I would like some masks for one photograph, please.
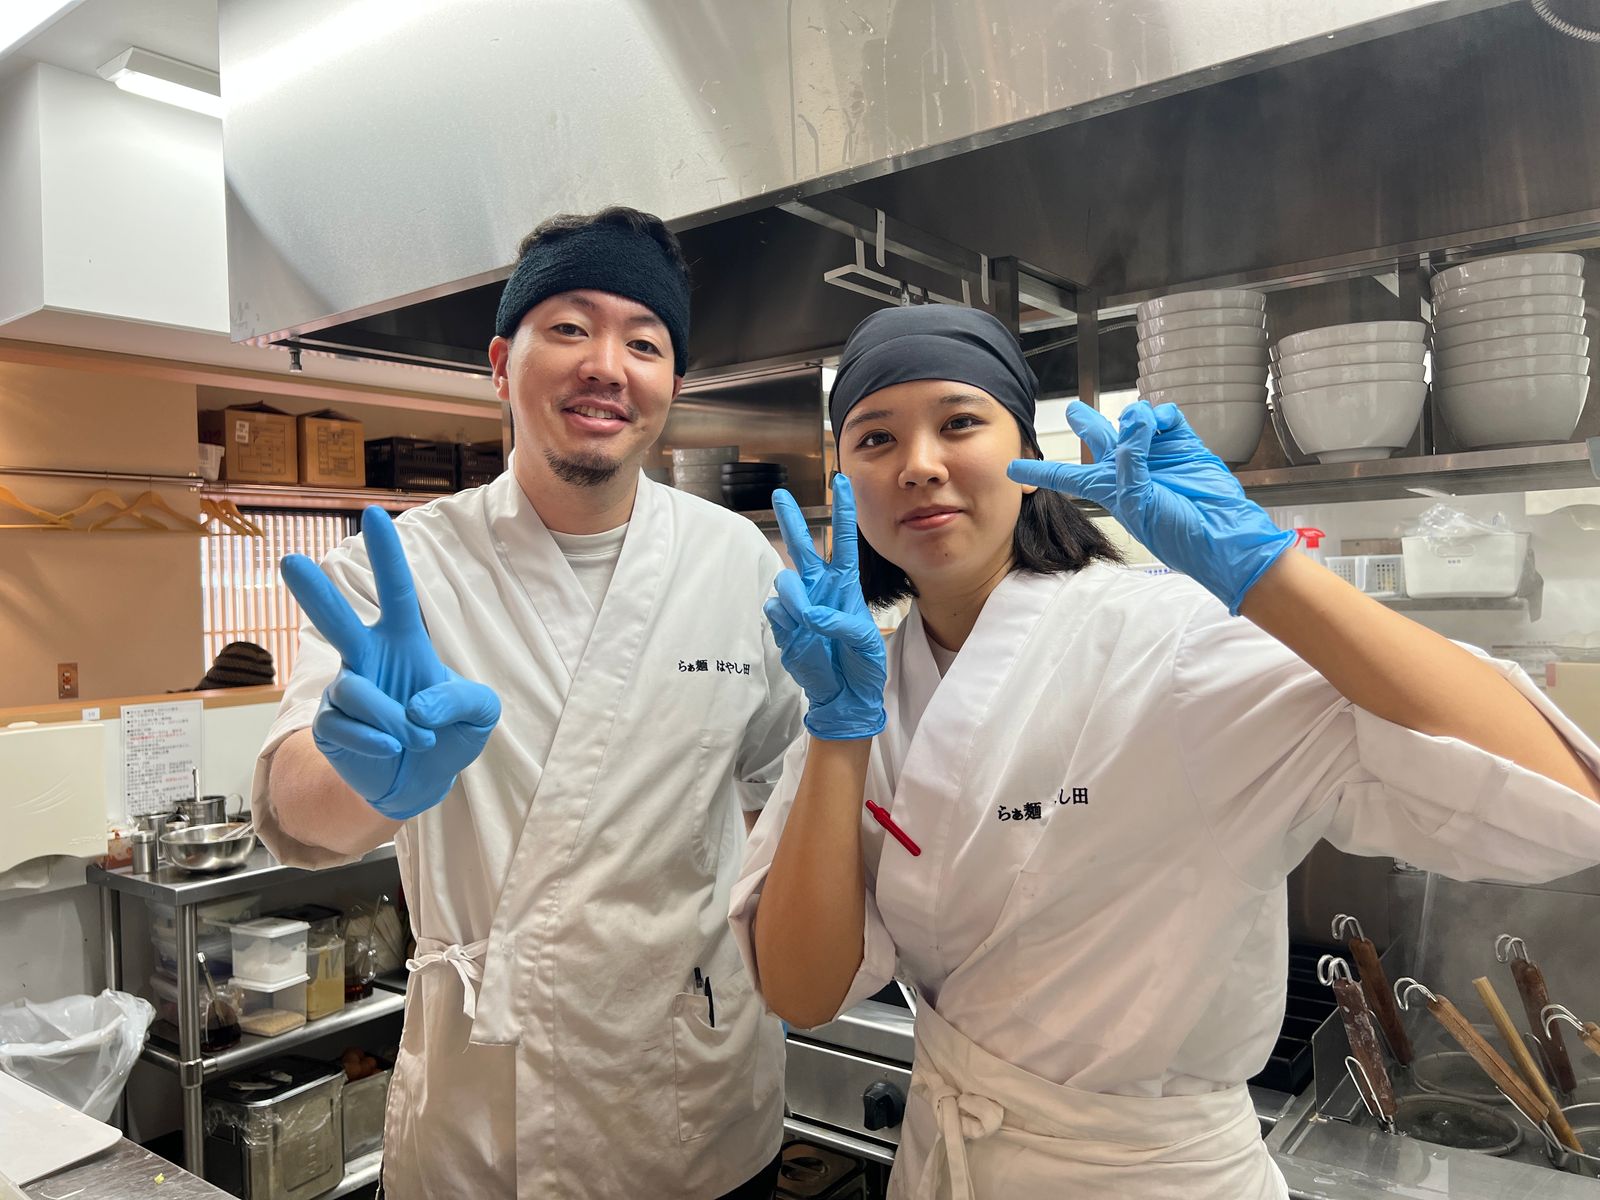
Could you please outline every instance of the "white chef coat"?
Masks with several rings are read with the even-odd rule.
[[[780,561],[747,519],[642,477],[620,557],[598,613],[509,470],[494,483],[408,511],[396,520],[431,639],[443,663],[500,695],[503,717],[484,749],[441,804],[404,823],[395,842],[418,948],[386,1119],[385,1190],[395,1200],[438,1196],[611,1197],[634,1194],[702,1200],[738,1186],[772,1159],[781,1141],[782,1030],[753,996],[725,919],[743,835],[742,811],[764,804],[799,725],[801,697],[781,666],[761,609]],[[331,865],[341,856],[294,842],[276,821],[267,787],[270,756],[285,737],[309,724],[339,661],[323,637],[302,625],[300,657],[256,769],[252,800],[261,836],[284,863]],[[364,621],[375,619],[374,588],[362,541],[350,538],[323,563]],[[696,966],[714,980],[716,1026],[691,982]]]
[[[1265,1065],[1284,1016],[1287,939],[1285,879],[1320,837],[1358,855],[1393,855],[1448,876],[1533,883],[1600,863],[1600,804],[1456,739],[1424,736],[1357,709],[1286,647],[1179,575],[1156,577],[1102,563],[1075,574],[1011,574],[992,595],[942,681],[915,608],[889,641],[886,728],[873,742],[866,790],[923,849],[914,858],[862,813],[867,900],[863,960],[842,1009],[883,987],[898,967],[942,1018],[936,1053],[942,1064],[987,1055],[1055,1089],[1075,1114],[1098,1098],[1145,1098],[1147,1110],[1125,1121],[1124,1149],[1161,1118],[1186,1129],[1183,1104],[1217,1106],[1215,1132],[1236,1127],[1245,1081]],[[1096,1178],[1095,1196],[1165,1197],[1170,1181],[1128,1164],[1111,1184],[1056,1157],[1029,1157],[998,1138],[975,1143],[971,1168],[979,1196],[1058,1196],[1063,1182]],[[752,836],[730,914],[752,972],[751,929],[766,875],[796,791],[808,743],[800,739]],[[946,1194],[948,1171],[928,1169],[944,1121],[914,1083],[897,1162],[895,1195]],[[1169,1194],[1220,1200],[1283,1194],[1258,1139],[1233,1176]],[[1597,769],[1600,751],[1510,664],[1490,660]],[[967,1113],[968,1135],[985,1136],[984,1122]]]

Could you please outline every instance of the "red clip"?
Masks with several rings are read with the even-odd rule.
[[[886,810],[867,798],[865,805],[871,816],[913,856],[920,856],[921,852],[920,848],[893,820]]]

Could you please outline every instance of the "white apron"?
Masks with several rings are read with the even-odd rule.
[[[1097,565],[1074,575],[1010,575],[989,598],[969,638],[941,680],[915,607],[889,643],[886,729],[874,740],[865,790],[923,850],[914,858],[863,813],[862,838],[867,897],[863,960],[841,1008],[870,996],[900,971],[963,1042],[918,1032],[949,1086],[1059,1126],[1092,1116],[1102,1140],[1163,1158],[1141,1101],[1157,1101],[1174,1143],[1222,1129],[1216,1118],[1238,1110],[1241,1085],[1265,1065],[1282,1023],[1287,962],[1286,876],[1321,836],[1356,854],[1392,854],[1453,877],[1540,881],[1600,862],[1600,805],[1462,742],[1420,735],[1358,710],[1277,641],[1225,610],[1189,580]],[[802,739],[751,837],[730,913],[742,952],[756,973],[751,926],[805,761]],[[1051,1200],[1101,1171],[1051,1143],[1020,1177],[1052,1184],[978,1192],[1011,1200]],[[1197,1168],[1191,1200],[1260,1196],[1266,1169],[1258,1155],[1220,1156]],[[919,1187],[935,1142],[925,1101],[921,1118],[909,1117],[899,1165]],[[1600,753],[1514,666],[1496,664],[1592,764]],[[1047,1086],[1061,1113],[1022,1099]],[[994,1082],[1001,1065],[1020,1072]]]
[[[799,695],[782,672],[760,609],[779,563],[759,533],[744,519],[642,479],[617,569],[598,615],[509,470],[495,484],[411,511],[397,520],[430,634],[444,664],[495,689],[502,701],[501,725],[443,803],[403,825],[395,841],[418,944],[386,1122],[385,1190],[393,1200],[465,1194],[493,1197],[615,1197],[642,1188],[657,1196],[700,1200],[739,1185],[773,1158],[781,1137],[782,1030],[753,997],[724,918],[742,833],[741,802],[760,804],[799,720]],[[255,794],[263,836],[284,861],[315,865],[330,859],[285,837],[271,816],[264,766],[279,740],[309,723],[338,659],[314,631],[303,630],[302,656],[258,768]],[[365,620],[373,618],[371,577],[359,541],[349,542],[326,563]],[[695,967],[714,979],[716,1026],[691,984]]]
[[[1062,1200],[1184,1200],[1213,1196],[1239,1200],[1287,1200],[1287,1187],[1262,1142],[1253,1105],[1244,1085],[1198,1097],[1131,1097],[1085,1092],[1041,1079],[980,1049],[926,1004],[917,1012],[915,1065],[888,1200],[983,1200],[987,1198],[1049,1196]]]

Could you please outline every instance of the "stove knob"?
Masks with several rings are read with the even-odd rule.
[[[863,1125],[866,1130],[875,1131],[900,1125],[903,1118],[905,1107],[905,1096],[898,1087],[886,1081],[878,1081],[869,1086],[863,1094]]]

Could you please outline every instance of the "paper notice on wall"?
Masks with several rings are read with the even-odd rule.
[[[175,811],[178,802],[195,796],[195,773],[200,762],[203,704],[199,699],[123,706],[121,710],[124,765],[124,797],[128,817]]]

